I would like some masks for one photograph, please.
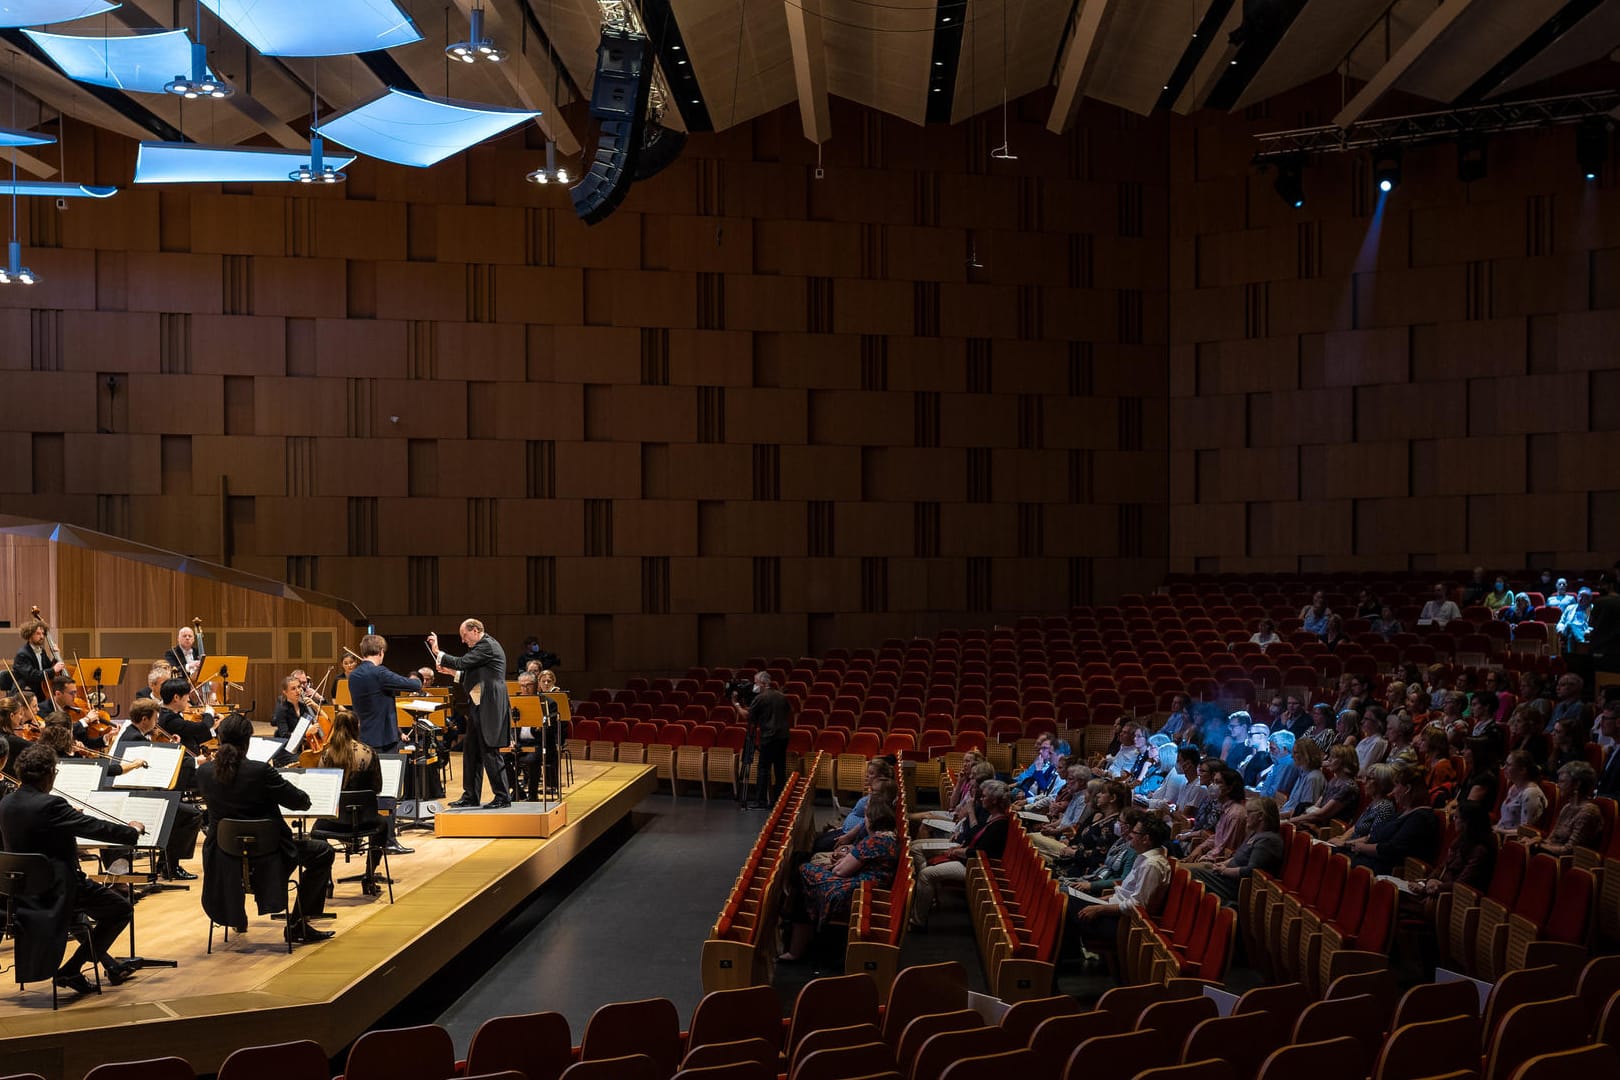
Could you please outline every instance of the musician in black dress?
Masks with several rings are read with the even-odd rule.
[[[118,823],[83,813],[51,792],[57,770],[57,753],[43,742],[32,744],[18,756],[12,771],[21,785],[0,803],[0,832],[6,852],[43,854],[50,862],[54,878],[52,888],[39,897],[14,899],[16,924],[15,977],[21,983],[53,979],[58,986],[83,994],[93,990],[80,969],[93,954],[100,959],[107,981],[117,986],[134,972],[110,955],[110,948],[130,921],[131,903],[112,889],[88,879],[79,868],[78,837],[133,846],[145,828],[140,822]],[[82,942],[65,962],[60,962],[74,919],[82,913],[93,923],[89,950]]]
[[[308,920],[323,913],[334,853],[327,843],[295,838],[282,815],[282,808],[302,810],[310,808],[310,797],[267,763],[249,760],[246,755],[253,728],[250,719],[235,712],[219,723],[217,755],[198,769],[197,781],[208,810],[208,833],[204,843],[203,908],[213,921],[242,930],[246,925],[246,894],[243,887],[241,863],[219,849],[215,839],[222,820],[272,819],[281,842],[276,850],[253,861],[250,881],[260,915],[288,910],[288,876],[295,866],[299,872],[297,899],[288,914],[284,937],[291,943],[311,943],[331,937],[331,932],[316,929]]]

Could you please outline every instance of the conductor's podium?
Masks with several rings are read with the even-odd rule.
[[[515,802],[508,807],[497,809],[469,808],[451,808],[447,802],[439,804],[434,819],[434,835],[446,837],[545,839],[562,829],[567,824],[567,809],[564,800],[556,799],[547,801]]]

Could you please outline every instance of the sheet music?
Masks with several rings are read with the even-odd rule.
[[[93,791],[84,796],[81,803],[75,804],[75,808],[92,817],[103,818],[119,823],[128,822],[126,814],[127,793]],[[79,837],[75,839],[79,847],[89,848],[111,846],[117,846],[104,840]]]
[[[304,810],[283,809],[283,817],[335,817],[342,790],[343,769],[309,769],[300,771],[286,770],[282,773],[290,783],[304,791],[310,796],[311,806]]]
[[[396,701],[398,706],[412,712],[423,713],[430,713],[444,707],[443,703],[425,699],[408,699]]]
[[[277,752],[284,748],[281,741],[276,739],[255,736],[250,738],[249,747],[246,755],[246,759],[266,763],[271,762]]]
[[[160,847],[166,844],[177,802],[176,796],[166,797],[131,793],[125,796],[125,821],[140,821],[146,830],[138,840],[137,847]]]
[[[310,726],[312,718],[306,716],[299,719],[290,736],[285,742],[284,747],[288,752],[296,755],[299,751]]]
[[[1389,882],[1401,893],[1408,895],[1414,895],[1412,884],[1405,879],[1391,875],[1376,875],[1376,880],[1385,881]]]
[[[90,795],[99,790],[104,777],[104,768],[100,762],[85,762],[64,759],[59,761],[57,774],[53,786],[53,792],[62,796],[71,804],[77,806]]]
[[[378,798],[387,798],[398,799],[401,795],[405,761],[403,755],[379,755],[382,781]]]
[[[1083,903],[1092,904],[1103,904],[1108,902],[1073,886],[1068,886],[1066,889],[1067,894]]]
[[[148,766],[112,778],[113,787],[123,789],[171,789],[177,777],[185,754],[184,748],[177,744],[152,744],[137,752],[131,751],[125,755],[131,760],[145,760]]]

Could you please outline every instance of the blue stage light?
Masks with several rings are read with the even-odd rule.
[[[116,195],[117,187],[98,187],[62,182],[38,181],[12,181],[8,179],[0,179],[0,196],[9,196],[13,194],[24,197],[34,196],[63,198],[76,197],[103,199]]]
[[[300,56],[329,56],[374,51],[418,41],[423,37],[407,14],[389,0],[201,0],[204,4],[263,55]]]
[[[321,124],[315,130],[327,138],[366,155],[404,165],[424,168],[519,124],[539,116],[538,112],[487,106],[390,90],[379,98]]]
[[[67,22],[112,10],[120,5],[102,0],[0,0],[0,28],[14,28]]]
[[[185,30],[160,31],[120,37],[88,37],[24,30],[27,34],[66,75],[79,82],[141,93],[163,93],[167,82],[192,69],[192,44]]]
[[[310,162],[310,153],[304,150],[234,146],[218,147],[186,143],[144,142],[138,148],[134,182],[138,184],[167,183],[196,183],[289,182],[289,174]],[[327,163],[340,170],[354,161],[353,154],[325,159]]]
[[[51,144],[57,141],[55,136],[42,135],[31,131],[14,129],[0,128],[0,147],[19,147]]]

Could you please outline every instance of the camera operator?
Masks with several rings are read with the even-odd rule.
[[[750,725],[754,737],[758,756],[759,808],[772,805],[786,781],[786,759],[791,723],[791,704],[781,692],[773,687],[770,675],[762,671],[754,676],[752,703],[745,706],[739,693],[733,693],[733,704],[740,718]]]

